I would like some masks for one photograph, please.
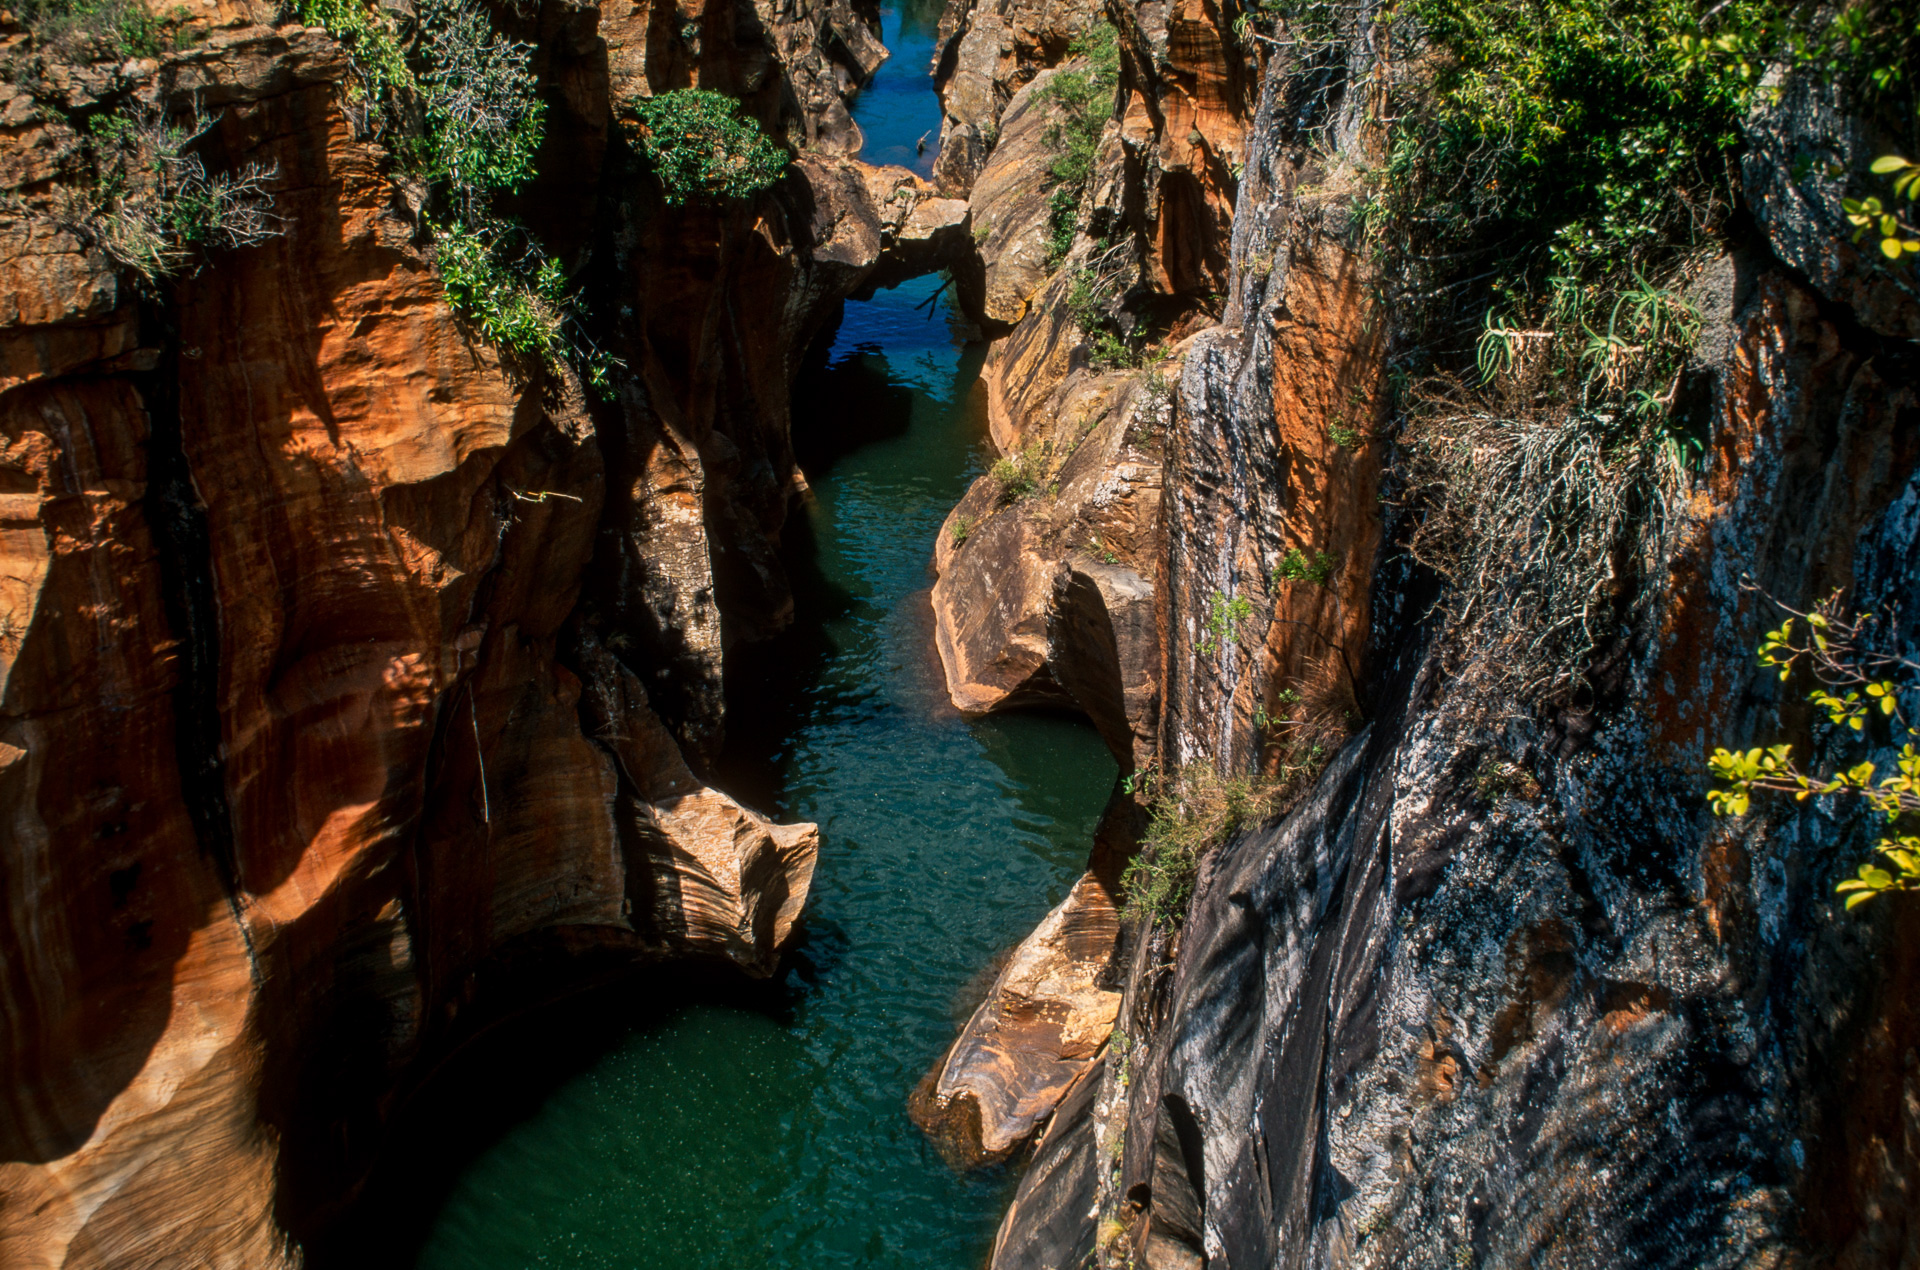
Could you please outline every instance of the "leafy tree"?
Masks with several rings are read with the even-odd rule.
[[[751,197],[777,182],[789,161],[785,151],[769,139],[733,98],[705,89],[680,89],[630,101],[637,120],[636,139],[662,185],[667,204],[677,207],[693,199],[737,199]]]
[[[421,6],[420,72],[418,77],[427,115],[426,167],[431,176],[446,180],[463,213],[474,215],[492,190],[516,191],[534,175],[534,157],[543,135],[544,110],[530,66],[533,46],[498,36],[484,12],[458,0],[435,0]]]

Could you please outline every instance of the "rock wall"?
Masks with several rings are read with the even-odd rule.
[[[697,772],[722,738],[720,667],[728,643],[778,629],[791,602],[771,546],[801,480],[786,432],[788,380],[803,349],[843,296],[891,271],[923,271],[965,236],[965,211],[900,169],[871,169],[843,157],[859,141],[844,102],[881,58],[872,15],[841,5],[593,6],[558,1],[495,15],[503,30],[533,42],[549,118],[538,183],[515,206],[585,289],[603,341],[627,362],[606,402],[566,374],[506,365],[445,304],[428,241],[391,156],[356,118],[335,40],[244,2],[191,9],[183,48],[141,61],[50,61],[9,27],[0,230],[0,1027],[0,1264],[19,1266],[284,1266],[352,1195],[377,1152],[386,1113],[439,1055],[516,1000],[489,988],[518,968],[700,955],[768,972],[805,899],[817,837],[811,825],[776,825],[703,783]],[[258,247],[216,254],[176,283],[137,288],[55,211],[87,115],[128,100],[218,116],[199,150],[211,170],[266,163],[283,234]],[[691,82],[727,88],[806,149],[779,188],[745,206],[670,208],[619,132],[622,101]]]
[[[1093,721],[1125,773],[1147,773],[1160,761],[1169,637],[1166,555],[1179,508],[1164,486],[1169,463],[1187,461],[1170,426],[1183,365],[1207,337],[1225,256],[1205,244],[1230,232],[1230,196],[1247,116],[1245,57],[1208,11],[1047,9],[1039,13],[986,5],[948,11],[946,52],[935,60],[949,119],[937,175],[967,189],[976,250],[955,269],[962,303],[989,331],[1002,331],[983,364],[991,436],[1006,463],[978,480],[948,518],[935,549],[934,636],[954,705],[975,714],[1041,704],[1078,709]],[[1093,1056],[1056,1038],[1060,1005],[1043,1028],[1004,1025],[1006,1015],[1030,1010],[1027,990],[998,985],[916,1096],[915,1117],[965,1162],[998,1159],[1032,1142],[1053,1102]],[[1093,22],[1116,20],[1121,52],[1115,115],[1100,141],[1070,250],[1053,259],[1051,176],[1061,104],[1046,91],[1055,76],[1089,69],[1069,44]],[[1116,792],[1077,894],[1111,910],[1121,864],[1137,838],[1145,792]],[[1074,943],[1063,1001],[1116,987],[1119,925],[1106,921]],[[1125,329],[1135,346],[1127,357],[1103,356],[1090,324]],[[1364,597],[1371,540],[1339,588]],[[1106,279],[1098,318],[1078,298],[1089,275]],[[1334,375],[1315,392],[1351,391],[1361,378]],[[1041,928],[1015,958],[1060,943]],[[1070,900],[1049,922],[1085,914]],[[1296,629],[1278,618],[1283,651]],[[1184,573],[1175,607],[1192,597]],[[1348,606],[1364,624],[1365,600]],[[1303,332],[1299,356],[1314,356]]]
[[[989,330],[1002,330],[983,367],[992,440],[1026,475],[1024,492],[999,475],[982,476],[951,516],[936,552],[936,637],[953,701],[963,710],[982,712],[1044,702],[1077,706],[1095,720],[1125,771],[1151,767],[1159,745],[1160,558],[1168,531],[1162,489],[1174,384],[1225,274],[1205,263],[1231,230],[1230,198],[1247,114],[1245,56],[1207,12],[1047,9],[1039,14],[981,5],[949,12],[942,29],[954,32],[936,64],[950,123],[938,170],[967,185],[977,250],[957,271],[963,303]],[[1045,90],[1055,74],[1087,67],[1067,54],[1072,33],[1116,19],[1122,56],[1114,119],[1100,144],[1074,242],[1063,258],[1051,259],[1050,168],[1060,105]],[[1102,358],[1074,296],[1089,273],[1109,278],[1107,315],[1145,350],[1125,359]],[[968,128],[993,139],[979,154]]]
[[[1920,1250],[1908,1200],[1919,1172],[1911,906],[1887,902],[1845,917],[1831,887],[1868,853],[1870,817],[1783,802],[1734,821],[1708,813],[1705,757],[1713,745],[1778,737],[1807,745],[1812,720],[1751,651],[1778,614],[1746,581],[1799,608],[1843,585],[1861,608],[1885,612],[1914,589],[1920,366],[1916,297],[1843,242],[1837,184],[1787,157],[1811,128],[1865,145],[1822,85],[1792,82],[1750,121],[1746,184],[1754,219],[1690,285],[1706,330],[1692,371],[1710,439],[1679,514],[1675,544],[1592,706],[1538,715],[1446,670],[1433,613],[1437,585],[1391,546],[1383,381],[1395,329],[1348,229],[1349,161],[1368,151],[1350,103],[1333,102],[1330,149],[1298,146],[1299,115],[1275,60],[1247,138],[1231,234],[1212,238],[1228,278],[1220,320],[1179,343],[1183,367],[1162,457],[1163,502],[1145,564],[1160,615],[1157,755],[1168,767],[1270,768],[1286,748],[1286,694],[1311,706],[1338,754],[1285,816],[1238,834],[1206,857],[1184,926],[1122,925],[1117,1032],[1063,1098],[997,1237],[995,1270],[1083,1263],[1153,1267],[1904,1264]],[[1290,549],[1329,562],[1324,582],[1275,575]],[[1065,319],[1058,296],[1038,300],[1021,325]],[[975,600],[951,622],[956,633],[985,624]],[[1917,632],[1902,606],[1897,643],[1913,650]],[[1208,627],[1238,597],[1245,617]]]

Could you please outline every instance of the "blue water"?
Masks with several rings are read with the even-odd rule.
[[[865,136],[860,158],[875,165],[894,164],[909,167],[922,176],[930,174],[938,148],[941,108],[930,77],[930,61],[941,4],[924,2],[882,9],[882,39],[891,56],[856,101],[853,113]]]
[[[814,492],[785,543],[797,593],[795,628],[776,642],[741,651],[728,666],[730,747],[718,783],[776,817],[817,821],[823,840],[802,938],[771,984],[681,969],[642,977],[516,1023],[437,1084],[438,1148],[416,1148],[431,1217],[423,1232],[393,1238],[417,1246],[420,1270],[564,1267],[652,1270],[979,1269],[1014,1180],[1006,1170],[953,1173],[905,1117],[907,1094],[947,1044],[994,958],[1026,934],[1076,877],[1117,769],[1091,728],[1081,720],[1020,714],[969,723],[948,706],[932,646],[927,598],[932,544],[946,513],[991,458],[977,373],[983,350],[956,341],[937,278],[923,278],[848,309],[795,388],[795,445]],[[937,112],[925,75],[932,20],[886,13],[886,35],[895,55],[858,106],[870,162],[906,155]]]

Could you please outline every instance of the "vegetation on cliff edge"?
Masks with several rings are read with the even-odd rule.
[[[496,210],[496,195],[521,191],[536,175],[535,159],[544,135],[545,107],[532,66],[533,45],[501,35],[477,0],[420,0],[410,30],[403,31],[393,13],[359,0],[300,0],[301,19],[334,34],[348,54],[352,78],[347,95],[349,109],[363,133],[386,140],[409,176],[428,191],[423,211],[450,306],[505,357],[553,367],[571,363],[596,390],[608,393],[617,361],[588,338],[578,303],[566,288],[564,272],[523,225]]]
[[[1404,0],[1393,13],[1425,53],[1384,85],[1385,161],[1372,173],[1359,219],[1413,343],[1399,365],[1406,478],[1422,517],[1411,543],[1416,556],[1450,579],[1445,607],[1455,668],[1495,674],[1526,704],[1548,704],[1588,696],[1590,668],[1623,634],[1664,561],[1672,515],[1702,451],[1701,420],[1688,412],[1684,382],[1701,323],[1687,294],[1704,261],[1718,251],[1737,199],[1743,120],[1762,92],[1765,66],[1780,63],[1839,78],[1884,127],[1914,128],[1911,64],[1920,53],[1913,0],[1867,0],[1830,23],[1814,8],[1750,0],[1704,8],[1688,0],[1567,0],[1519,8],[1493,0]],[[1902,232],[1883,206],[1850,203],[1863,235]],[[1326,5],[1292,5],[1283,12],[1326,27]]]
[[[1068,46],[1069,63],[1057,70],[1040,95],[1057,113],[1043,139],[1055,155],[1048,168],[1050,244],[1047,267],[1056,268],[1070,249],[1078,226],[1080,205],[1094,169],[1100,139],[1113,112],[1120,63],[1117,33],[1103,16],[1097,16]]]
[[[629,102],[637,121],[634,136],[661,183],[667,204],[677,207],[693,199],[746,199],[775,184],[784,170],[789,158],[731,98],[708,89],[680,89]]]

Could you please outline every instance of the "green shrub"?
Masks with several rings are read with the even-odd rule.
[[[1708,765],[1727,788],[1710,790],[1709,798],[1716,815],[1745,815],[1756,791],[1792,794],[1797,800],[1838,795],[1859,799],[1882,816],[1887,827],[1874,844],[1879,860],[1860,865],[1856,875],[1838,884],[1849,910],[1887,892],[1920,891],[1920,834],[1914,833],[1915,817],[1920,815],[1920,726],[1906,716],[1899,699],[1914,690],[1920,662],[1878,649],[1876,614],[1848,615],[1839,590],[1804,614],[1773,601],[1790,615],[1777,630],[1769,631],[1757,650],[1759,664],[1775,670],[1783,683],[1799,671],[1814,682],[1805,696],[1841,735],[1865,736],[1869,718],[1882,718],[1901,747],[1889,773],[1868,759],[1822,776],[1801,768],[1787,743],[1739,752],[1716,747]]]
[[[1912,66],[1920,63],[1920,0],[1844,0],[1838,7],[1776,0],[1729,0],[1704,11],[1691,0],[1556,0],[1551,4],[1513,5],[1504,0],[1410,0],[1398,10],[1427,48],[1389,90],[1386,114],[1393,119],[1389,157],[1373,183],[1378,206],[1362,218],[1413,291],[1431,293],[1478,253],[1488,253],[1495,307],[1524,314],[1556,286],[1586,288],[1589,310],[1603,312],[1639,279],[1666,277],[1680,258],[1710,242],[1734,204],[1740,126],[1768,65],[1783,61],[1817,77],[1837,78],[1896,136],[1915,126]]]
[[[505,249],[501,236],[454,221],[436,229],[434,248],[447,298],[454,309],[473,323],[488,342],[524,356],[544,360],[555,352],[561,342],[563,313],[566,302],[564,278],[557,262],[525,252],[516,260]]]
[[[1497,242],[1496,282],[1511,303],[1535,291],[1549,274],[1588,282],[1631,274],[1701,240],[1731,206],[1727,156],[1736,144],[1749,86],[1738,70],[1689,56],[1676,40],[1696,22],[1692,0],[1556,0],[1552,4],[1514,5],[1502,0],[1411,0],[1404,12],[1422,29],[1433,53],[1431,78],[1405,85],[1380,192],[1397,233],[1416,232],[1403,254],[1411,261]]]
[[[692,199],[746,199],[776,183],[789,160],[785,151],[771,141],[733,99],[709,90],[683,89],[632,100],[630,104],[638,120],[637,141],[661,183],[667,203],[676,207]]]
[[[577,302],[567,291],[563,271],[520,226],[493,210],[495,193],[519,191],[535,174],[535,161],[544,133],[544,106],[532,65],[533,45],[500,36],[479,0],[420,0],[412,43],[403,42],[391,15],[361,0],[300,0],[301,20],[327,29],[347,50],[354,77],[351,101],[368,131],[397,134],[395,148],[428,188],[427,225],[449,305],[484,339],[515,360],[572,364],[599,395],[608,396],[619,361],[596,347],[586,335]]]
[[[1046,459],[1050,448],[1044,441],[1034,441],[1018,454],[1005,457],[997,461],[990,470],[990,477],[1000,486],[1000,501],[1003,506],[1030,495],[1038,489],[1045,474]]]
[[[1223,778],[1209,762],[1192,763],[1153,800],[1149,826],[1140,849],[1121,874],[1122,908],[1129,917],[1164,926],[1176,926],[1185,920],[1202,858],[1245,824],[1272,812],[1278,791],[1272,783],[1245,776]]]
[[[354,80],[352,91],[363,103],[375,106],[388,105],[394,92],[415,87],[415,79],[391,15],[361,0],[300,0],[299,11],[302,23],[326,29],[346,50]]]
[[[1316,551],[1310,560],[1301,549],[1294,547],[1287,550],[1276,568],[1273,580],[1273,589],[1278,590],[1281,583],[1289,581],[1306,581],[1318,586],[1327,586],[1337,565],[1336,559],[1325,551]]]
[[[1058,108],[1058,117],[1049,127],[1044,141],[1056,154],[1049,166],[1049,269],[1056,267],[1069,251],[1077,229],[1078,210],[1096,161],[1100,138],[1113,112],[1119,65],[1118,32],[1099,15],[1069,46],[1068,56],[1081,64],[1057,71],[1040,95]]]
[[[1220,591],[1216,590],[1210,595],[1207,615],[1201,623],[1205,634],[1196,646],[1196,652],[1203,656],[1209,656],[1237,638],[1238,624],[1253,615],[1252,603],[1243,597],[1228,598]]]
[[[475,215],[485,195],[495,190],[516,191],[533,176],[533,161],[543,135],[544,108],[531,67],[532,45],[499,37],[483,10],[461,0],[425,0],[419,7],[419,86],[426,113],[427,141],[423,154],[427,176],[446,181],[462,211]]]
[[[1882,255],[1891,261],[1902,262],[1920,254],[1920,227],[1906,218],[1914,215],[1910,206],[1904,216],[1894,210],[1900,200],[1911,204],[1920,198],[1920,164],[1891,154],[1880,156],[1870,167],[1874,174],[1889,178],[1894,203],[1884,205],[1877,196],[1843,200],[1843,209],[1848,221],[1856,227],[1852,238],[1856,244],[1867,238],[1876,239]]]

